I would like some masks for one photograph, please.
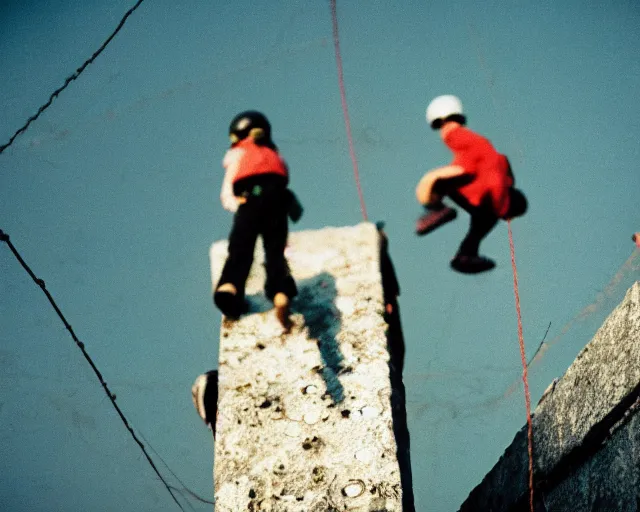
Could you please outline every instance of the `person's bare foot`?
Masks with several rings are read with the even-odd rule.
[[[292,326],[292,323],[290,317],[290,307],[289,309],[290,302],[288,297],[284,293],[280,292],[274,296],[273,302],[275,307],[276,316],[278,320],[284,328],[286,332],[289,332]]]

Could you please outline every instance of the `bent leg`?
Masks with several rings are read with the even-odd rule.
[[[454,177],[456,178],[440,179],[436,181],[431,190],[428,203],[423,203],[426,213],[419,217],[416,223],[416,233],[420,236],[424,235],[455,219],[458,216],[456,210],[447,206],[442,202],[442,198],[446,196],[450,196],[455,199],[456,192],[459,187],[469,180],[465,177]],[[417,192],[418,199],[427,197],[421,189],[422,182],[418,185]]]
[[[236,288],[238,298],[244,297],[245,284],[253,262],[253,256],[258,232],[255,212],[253,206],[248,203],[240,206],[234,218],[233,226],[229,237],[228,252],[228,256],[224,266],[218,283],[218,287],[223,284],[230,283]]]
[[[479,208],[471,213],[471,216],[469,229],[458,250],[458,255],[473,256],[478,256],[480,243],[485,238],[498,222],[498,218],[491,208]]]
[[[493,228],[497,223],[498,219],[494,216],[480,214],[476,214],[471,216],[470,228],[457,253],[450,263],[451,267],[456,271],[467,274],[474,274],[484,272],[495,268],[495,262],[489,258],[479,255],[479,245],[482,240]]]
[[[277,293],[283,293],[289,298],[293,298],[297,293],[297,288],[284,255],[288,234],[288,223],[287,212],[282,203],[276,196],[267,206],[269,218],[265,220],[261,234],[263,239],[266,273],[265,294],[272,301]]]
[[[483,207],[469,209],[471,217],[469,231],[462,242],[456,255],[451,262],[451,268],[462,273],[473,274],[490,270],[495,267],[495,263],[490,259],[479,255],[479,247],[480,243],[498,222],[498,218],[490,207],[485,206]]]

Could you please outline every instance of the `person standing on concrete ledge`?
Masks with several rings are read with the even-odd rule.
[[[456,218],[458,212],[442,203],[442,197],[447,196],[471,215],[470,228],[451,264],[454,270],[464,273],[477,273],[490,270],[496,266],[491,259],[478,255],[480,243],[496,225],[499,219],[509,219],[523,215],[527,209],[527,201],[524,195],[514,187],[515,180],[507,158],[496,151],[490,141],[465,127],[466,121],[461,102],[456,96],[445,95],[434,98],[426,110],[427,121],[434,130],[438,130],[443,142],[453,151],[454,159],[450,165],[429,171],[420,181],[416,190],[417,199],[426,208],[426,213],[419,218],[416,225],[416,234],[423,235]]]
[[[288,215],[296,222],[301,214],[301,207],[287,186],[289,181],[288,169],[272,139],[270,123],[262,113],[255,111],[247,111],[239,114],[232,120],[229,130],[231,145],[223,160],[223,166],[226,170],[221,191],[221,201],[224,208],[235,213],[232,229],[229,237],[228,256],[214,294],[214,302],[224,315],[236,319],[246,310],[245,296],[245,286],[253,261],[254,249],[259,234],[263,239],[266,273],[265,294],[275,304],[277,318],[287,330],[290,326],[289,311],[290,300],[297,294],[297,287],[291,275],[284,255],[288,234]]]

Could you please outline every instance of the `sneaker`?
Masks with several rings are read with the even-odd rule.
[[[495,266],[495,262],[491,259],[479,256],[456,255],[450,264],[453,269],[459,272],[467,274],[474,274],[484,272],[493,269]]]
[[[284,293],[280,292],[274,296],[273,302],[275,307],[276,312],[276,316],[278,320],[281,324],[287,333],[291,329],[292,323],[290,317],[289,299]]]
[[[230,283],[224,283],[217,288],[214,294],[214,301],[216,305],[225,316],[234,319],[239,318],[245,309],[245,304],[244,299],[238,296],[236,287]]]
[[[457,215],[457,211],[454,209],[446,206],[439,210],[430,210],[419,218],[416,223],[416,234],[420,236],[425,235],[444,224],[455,219]]]

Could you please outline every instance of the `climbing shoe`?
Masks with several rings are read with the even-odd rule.
[[[225,316],[232,319],[238,319],[245,311],[246,307],[245,302],[243,297],[238,296],[236,287],[230,283],[226,283],[219,286],[214,293],[214,302],[216,305]]]
[[[495,266],[495,262],[491,259],[476,255],[474,256],[462,255],[458,254],[452,259],[450,264],[453,269],[459,272],[467,274],[474,274],[484,272],[493,269]]]
[[[417,220],[416,225],[416,234],[422,236],[434,230],[442,225],[455,219],[457,215],[457,211],[455,209],[444,206],[440,209],[431,209]]]

